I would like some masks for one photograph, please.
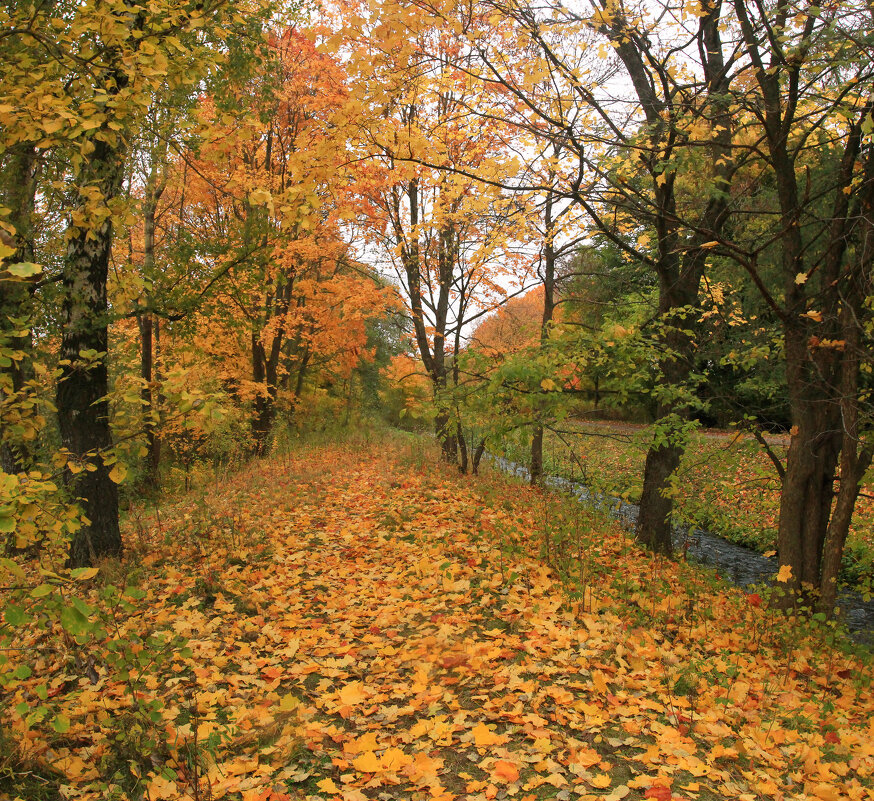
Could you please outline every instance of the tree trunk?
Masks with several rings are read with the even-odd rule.
[[[653,552],[668,554],[672,553],[671,528],[671,519],[673,500],[669,492],[671,478],[678,467],[683,453],[683,448],[675,445],[663,445],[658,447],[651,447],[647,454],[644,472],[644,483],[636,532],[637,540]]]
[[[156,488],[160,488],[160,469],[162,446],[160,432],[158,428],[160,421],[160,416],[164,400],[164,396],[161,388],[162,376],[160,370],[160,357],[161,353],[160,336],[161,329],[160,318],[154,316],[152,330],[152,358],[151,365],[152,381],[155,387],[152,397],[153,405],[149,408],[155,421],[150,433],[149,448],[147,458],[151,474],[154,478]]]
[[[469,459],[466,439],[462,431],[459,430],[457,440],[459,451],[459,471],[462,475],[468,473]]]
[[[530,484],[535,487],[541,483],[543,475],[543,447],[544,429],[542,425],[538,424],[534,428],[532,435],[530,461]]]
[[[857,442],[847,443],[845,434],[845,444],[842,452],[841,481],[835,505],[824,540],[819,586],[819,609],[829,615],[834,613],[839,575],[844,548],[864,475],[871,463],[874,450],[870,445],[862,449],[861,453],[857,455]]]
[[[141,368],[140,372],[142,381],[141,396],[144,423],[143,423],[147,444],[145,483],[148,487],[156,490],[159,486],[159,470],[155,414],[153,399],[154,390],[153,385],[153,375],[154,355],[153,318],[150,313],[141,314],[138,320],[140,332],[141,349]]]
[[[439,411],[435,419],[435,434],[441,446],[441,454],[443,461],[449,464],[458,464],[458,441],[455,433],[454,422],[449,411],[444,409]]]
[[[671,530],[673,503],[671,479],[679,465],[685,448],[675,441],[671,416],[683,416],[685,409],[682,401],[668,400],[657,403],[657,418],[669,426],[669,442],[651,445],[646,457],[639,515],[636,530],[636,540],[654,552],[668,554],[672,552]],[[688,323],[670,318],[677,310],[695,303],[701,274],[699,265],[693,263],[691,273],[688,268],[682,272],[676,267],[660,272],[660,313],[668,326],[661,339],[666,352],[659,364],[659,380],[667,387],[680,388],[687,382],[691,372],[694,342],[684,331]]]
[[[483,438],[477,445],[473,455],[471,473],[477,476],[480,463],[485,452],[486,442]]]
[[[545,239],[543,249],[543,261],[544,271],[542,277],[544,293],[540,338],[542,348],[549,338],[549,328],[553,318],[555,306],[555,267],[556,257],[554,241],[556,222],[553,217],[553,191],[549,190],[546,197],[544,213],[544,227]],[[532,434],[530,464],[530,482],[532,486],[541,484],[543,475],[543,449],[544,429],[542,423],[538,422],[535,426]],[[554,148],[554,155],[557,160],[562,148],[557,144]],[[550,181],[554,180],[554,173],[550,173]]]
[[[73,536],[68,562],[71,567],[87,566],[104,557],[121,555],[122,546],[118,517],[118,491],[102,455],[112,447],[109,415],[107,358],[108,332],[107,277],[113,234],[112,219],[108,218],[82,227],[71,225],[63,273],[63,322],[61,346],[61,375],[58,382],[56,399],[62,444],[84,469],[74,475],[67,470],[67,483],[73,495],[79,498],[87,521]],[[123,177],[122,158],[120,151],[106,142],[93,139],[94,148],[80,178],[80,186],[98,185],[106,204],[118,195]]]
[[[155,319],[150,310],[151,298],[146,294],[146,312],[140,316],[139,321],[141,336],[141,377],[143,381],[142,392],[144,426],[147,442],[146,484],[153,489],[158,489],[160,482],[159,468],[160,450],[157,434],[154,383],[154,341],[153,332]],[[155,272],[155,239],[157,207],[167,183],[159,178],[159,172],[167,153],[161,153],[157,148],[152,150],[150,169],[146,180],[145,197],[143,207],[144,242],[143,259],[143,273],[149,279]]]
[[[255,443],[256,453],[259,457],[266,456],[270,449],[270,436],[275,417],[275,403],[277,386],[275,364],[271,370],[271,361],[267,358],[263,344],[257,334],[253,332],[251,336],[251,343],[253,378],[254,383],[262,385],[255,399],[251,428]]]
[[[10,148],[7,154],[7,164],[0,179],[0,203],[10,209],[9,220],[16,229],[14,245],[16,252],[7,260],[10,264],[35,261],[32,226],[36,187],[36,149],[32,143],[22,143]],[[25,281],[0,281],[0,331],[22,329],[24,320],[29,316],[33,290],[32,283]],[[0,437],[0,469],[9,474],[24,472],[30,460],[29,450],[24,442],[12,442]],[[14,394],[22,392],[27,379],[27,359],[19,361],[14,359],[9,366],[0,366],[0,374],[6,373]],[[31,334],[10,337],[7,345],[28,355],[32,347]]]

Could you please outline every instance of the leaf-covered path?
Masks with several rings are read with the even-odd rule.
[[[97,670],[97,683],[57,661],[17,689],[21,699],[38,679],[62,690],[72,728],[49,743],[32,734],[32,755],[67,774],[66,797],[106,797],[105,774],[126,758],[151,798],[334,799],[618,799],[622,798],[871,799],[874,770],[874,721],[869,669],[861,662],[771,624],[757,597],[713,588],[685,566],[651,560],[631,549],[621,533],[577,520],[562,530],[560,506],[528,489],[506,484],[501,478],[463,479],[442,472],[415,447],[405,453],[385,443],[367,448],[325,448],[257,466],[144,532],[136,556],[147,597],[119,625],[133,643],[149,632],[172,631],[188,638],[191,655],[177,653],[160,671],[137,674],[137,693],[162,695],[165,744],[144,761],[120,751],[116,728],[130,704],[129,686]],[[535,554],[549,530],[565,547],[550,544],[550,560],[585,583],[570,594]],[[191,770],[192,751],[211,752],[202,771]]]

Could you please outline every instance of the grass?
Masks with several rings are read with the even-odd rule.
[[[764,552],[775,549],[780,498],[780,485],[773,463],[753,437],[727,433],[711,434],[700,432],[693,436],[676,477],[675,492],[676,521],[718,534],[733,542]],[[544,472],[578,480],[597,491],[637,503],[642,489],[643,470],[648,444],[649,427],[621,424],[566,422],[559,431],[547,431],[544,447]],[[842,574],[846,581],[866,588],[874,575],[874,476],[869,473],[867,485],[857,503],[855,516],[845,549]],[[506,442],[503,446],[507,458],[524,464],[528,461],[527,444]],[[787,447],[785,438],[776,437],[771,440],[771,449],[784,460]]]

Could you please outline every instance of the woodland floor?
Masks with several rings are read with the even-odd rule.
[[[0,775],[1,795],[74,798],[229,799],[525,799],[871,799],[874,792],[874,709],[870,652],[854,651],[831,629],[792,628],[757,594],[745,594],[684,563],[654,559],[636,550],[621,530],[575,506],[494,475],[464,478],[438,468],[425,444],[392,440],[326,445],[254,464],[236,476],[160,510],[131,516],[126,563],[106,566],[94,584],[111,580],[139,586],[145,594],[130,612],[113,614],[119,635],[134,644],[159,631],[183,635],[191,651],[152,657],[125,682],[104,668],[99,645],[47,649],[30,675],[0,701],[5,729],[19,744],[19,767]],[[30,698],[40,681],[71,724],[63,734],[37,726],[26,730],[12,709]],[[164,702],[151,733],[133,702],[154,697]],[[32,631],[22,645],[40,648],[46,632]]]

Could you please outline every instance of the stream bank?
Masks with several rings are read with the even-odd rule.
[[[777,560],[731,542],[715,533],[696,528],[675,527],[672,534],[674,549],[702,564],[716,568],[720,574],[737,586],[744,588],[769,583],[777,570]],[[593,492],[583,484],[558,476],[544,476],[544,484],[574,497],[580,502],[608,513],[629,530],[635,529],[640,507],[619,498]],[[838,602],[841,620],[845,623],[854,641],[874,645],[874,600],[867,600],[856,590],[845,588],[839,594]],[[488,460],[502,471],[530,482],[530,474],[527,467],[498,456],[486,454]]]

